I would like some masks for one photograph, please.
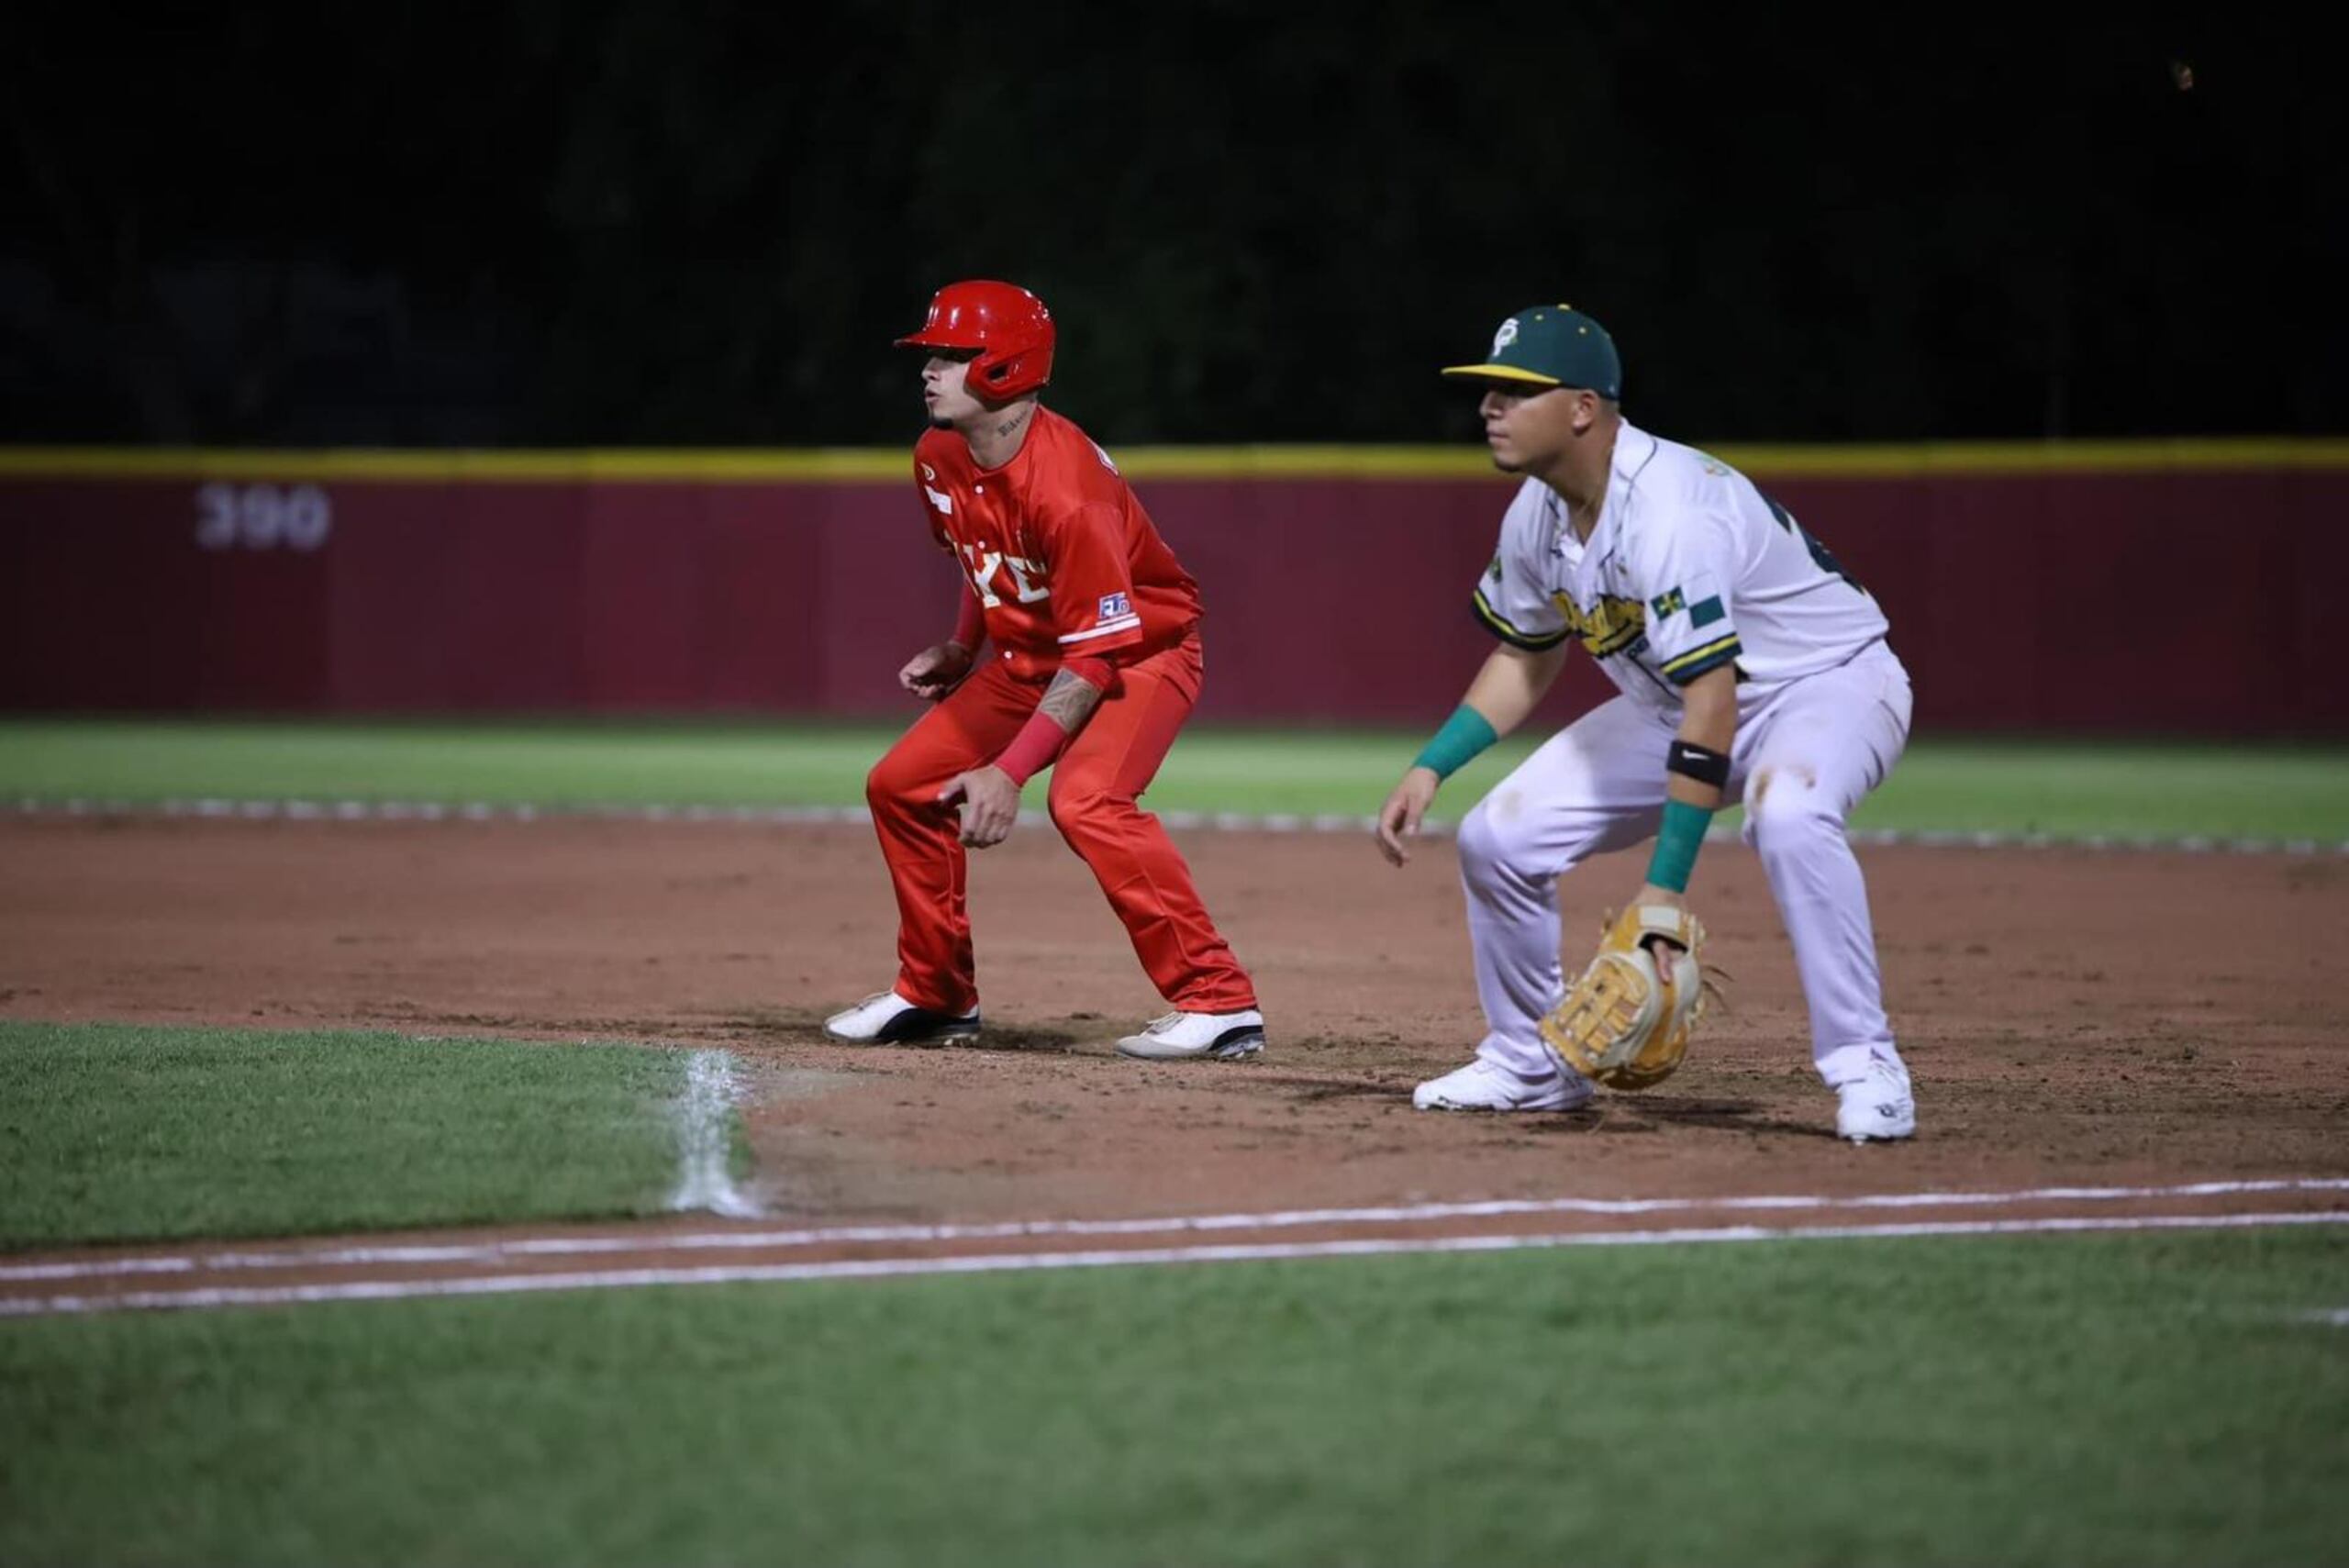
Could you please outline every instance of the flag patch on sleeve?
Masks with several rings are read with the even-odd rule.
[[[1097,618],[1104,620],[1125,617],[1131,614],[1128,595],[1124,591],[1102,595],[1098,604]]]

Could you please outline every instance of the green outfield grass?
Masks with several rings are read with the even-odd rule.
[[[0,1248],[197,1236],[243,1236],[660,1212],[681,1168],[674,1106],[684,1087],[685,1052],[615,1045],[553,1046],[351,1033],[272,1033],[5,1022],[0,1034]]]
[[[61,721],[0,719],[0,799],[156,801],[175,798],[581,805],[844,806],[861,803],[863,773],[897,732],[890,727],[770,723],[476,724]],[[1856,826],[1904,830],[2349,840],[2349,747],[2071,743],[1921,741],[1855,817]],[[1159,809],[1369,816],[1425,737],[1403,732],[1199,730],[1181,740],[1149,797]],[[1506,741],[1446,784],[1436,813],[1453,819],[1536,743],[1531,735]]]
[[[39,1562],[1131,1563],[2332,1564],[2349,1536],[2349,1331],[2310,1318],[2349,1303],[2349,1240],[2331,1229],[2120,1237],[1768,1242],[654,1291],[0,1323],[0,1561]]]

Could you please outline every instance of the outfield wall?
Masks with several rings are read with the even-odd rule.
[[[470,454],[109,452],[0,450],[0,708],[45,711],[534,712],[752,711],[875,716],[907,712],[893,671],[950,626],[957,578],[928,538],[901,454],[884,452]],[[2330,596],[2349,575],[2349,440],[1880,449],[1719,449],[1783,500],[1883,601],[1917,685],[1920,728],[1940,730],[2349,734],[2349,698],[2319,642]],[[1206,718],[1431,723],[1447,711],[1489,643],[1466,607],[1509,490],[1474,453],[1404,449],[1246,449],[1124,453],[1127,471],[1208,598]],[[1605,685],[1580,659],[1557,706],[1579,706]]]

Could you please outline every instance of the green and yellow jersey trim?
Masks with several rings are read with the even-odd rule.
[[[1494,610],[1480,587],[1473,592],[1472,605],[1479,622],[1488,632],[1512,646],[1530,651],[1542,651],[1558,646],[1569,634],[1569,628],[1563,628],[1546,638],[1520,630]]]
[[[1676,684],[1684,685],[1695,678],[1735,659],[1742,651],[1742,645],[1736,634],[1732,633],[1723,638],[1684,653],[1661,664],[1662,673]]]

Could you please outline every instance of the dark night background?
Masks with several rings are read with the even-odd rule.
[[[472,6],[19,5],[0,53],[0,440],[281,445],[899,444],[915,428],[911,361],[887,347],[947,278],[1006,275],[1043,294],[1063,330],[1053,400],[1109,441],[1453,440],[1474,426],[1467,401],[1431,370],[1481,351],[1499,317],[1532,300],[1566,299],[1607,321],[1625,350],[1631,415],[1688,440],[1810,440],[2341,431],[2349,425],[2337,292],[2344,261],[2338,68],[2293,25],[2252,9],[1809,11],[1401,5],[782,8],[492,0]]]

